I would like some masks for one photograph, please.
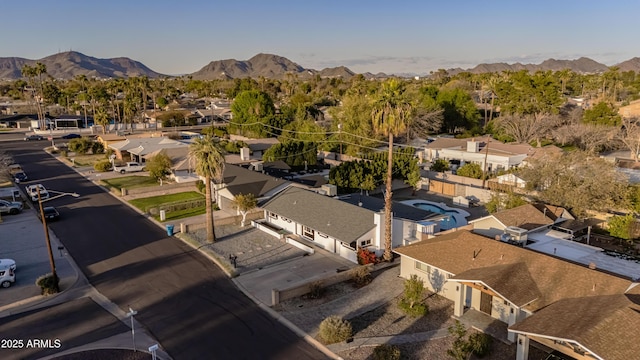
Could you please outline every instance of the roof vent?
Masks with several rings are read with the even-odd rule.
[[[358,203],[359,208],[360,206],[361,208],[363,204],[360,200]]]

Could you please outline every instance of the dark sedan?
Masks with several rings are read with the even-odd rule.
[[[45,219],[48,221],[54,221],[58,219],[59,219],[60,215],[56,208],[54,207],[44,207],[43,210]]]
[[[81,138],[81,135],[73,133],[69,133],[71,134],[67,134],[61,137],[63,139],[72,139]]]
[[[37,141],[44,140],[44,138],[42,136],[38,135],[29,135],[24,138],[25,141],[30,141],[34,140]]]
[[[14,179],[16,183],[23,182],[28,180],[28,177],[25,172],[18,172],[14,174]]]

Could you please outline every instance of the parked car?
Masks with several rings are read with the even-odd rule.
[[[37,141],[44,140],[44,137],[43,137],[39,135],[33,134],[35,135],[29,135],[24,138],[25,141],[30,141],[34,140]]]
[[[78,134],[72,133],[68,134],[67,134],[61,137],[63,139],[70,139],[81,138],[82,136]]]
[[[59,219],[60,215],[56,208],[54,207],[45,207],[43,208],[44,218],[48,221],[55,221],[55,220]],[[39,212],[38,214],[39,218],[41,215]]]
[[[15,275],[16,265],[15,261],[10,259],[0,259],[0,284],[3,288],[7,288],[11,286],[11,284],[15,283],[16,277]]]
[[[0,213],[5,214],[9,214],[14,215],[20,213],[23,209],[23,203],[21,202],[15,202],[11,201],[3,200],[0,199]]]
[[[17,183],[23,182],[28,180],[28,177],[25,172],[18,172],[14,174],[14,181]]]
[[[46,189],[42,184],[33,184],[35,185],[30,185],[25,188],[28,197],[33,201],[38,201],[38,189],[40,193],[40,199],[48,199],[50,195],[49,194],[49,193]]]

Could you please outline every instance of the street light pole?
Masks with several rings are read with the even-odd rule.
[[[136,352],[135,334],[134,321],[134,314],[135,316],[138,312],[133,310],[130,306],[129,308],[129,312],[126,314],[131,320],[131,329],[132,337],[134,352]]]
[[[47,224],[43,209],[42,201],[40,191],[40,187],[36,186],[40,211],[41,218],[43,223],[45,235],[49,258],[52,276],[55,284],[55,293],[59,292],[59,288],[58,279],[56,271],[55,263],[52,250],[49,233]]]

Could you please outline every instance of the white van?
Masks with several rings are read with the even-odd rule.
[[[15,274],[16,264],[14,260],[8,259],[0,259],[0,286],[4,288],[8,288],[15,282],[16,278]]]

